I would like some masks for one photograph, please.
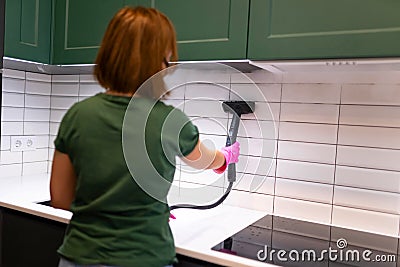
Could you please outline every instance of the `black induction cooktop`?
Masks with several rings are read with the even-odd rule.
[[[238,256],[282,266],[324,266],[328,267],[351,266],[387,266],[400,267],[399,254],[399,238],[344,228],[276,216],[268,215],[211,248],[214,250]]]

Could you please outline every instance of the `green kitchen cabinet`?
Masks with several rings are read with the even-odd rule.
[[[102,5],[98,5],[98,0],[58,0],[56,3],[54,19],[54,57],[52,62],[56,64],[91,63],[93,62],[106,27],[113,14],[121,7],[127,5],[134,6],[138,5],[154,7],[166,14],[174,23],[177,33],[179,56],[180,60],[232,59],[241,59],[246,58],[248,12],[249,0],[205,0],[201,1],[193,0],[118,0],[103,1]]]
[[[33,61],[49,63],[50,61],[51,37],[51,18],[52,0],[6,0],[6,12],[5,35],[4,52],[5,56]]]
[[[180,60],[238,59],[246,58],[249,0],[221,0],[217,1],[209,0],[198,1],[194,0],[102,0],[100,5],[98,0],[7,0],[6,33],[6,56],[53,64],[76,64],[93,63],[106,28],[111,18],[117,10],[127,5],[135,6],[139,5],[155,7],[167,15],[174,23],[177,33],[179,56]]]
[[[400,57],[400,17],[398,13],[400,9],[400,1],[392,0],[272,0],[252,0],[250,10],[248,49],[247,58],[254,59],[276,60],[281,59],[307,59],[340,58],[387,57]]]
[[[179,58],[181,60],[205,60],[228,59],[246,59],[249,0],[204,0],[200,1],[196,0],[152,0],[152,6],[158,9],[167,15],[175,25],[177,35]]]
[[[124,0],[102,0],[101,3],[97,0],[58,0],[52,2],[55,4],[53,18],[53,42],[51,64],[70,64],[93,63],[103,36],[105,30],[110,20],[117,10],[124,6]]]

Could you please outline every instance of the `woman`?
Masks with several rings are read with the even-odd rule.
[[[53,207],[72,211],[73,215],[65,235],[64,242],[58,251],[61,257],[59,267],[72,266],[139,266],[154,267],[169,266],[176,262],[173,238],[169,226],[169,205],[145,192],[132,174],[136,171],[128,168],[124,156],[122,137],[124,117],[131,99],[135,96],[135,117],[142,118],[146,116],[149,98],[137,93],[138,88],[149,78],[158,72],[168,67],[168,61],[177,59],[175,31],[169,19],[156,9],[139,7],[135,8],[126,7],[120,10],[109,23],[96,59],[95,76],[106,91],[78,103],[71,107],[62,120],[55,142],[55,148],[50,185],[51,201]],[[200,141],[197,129],[182,112],[159,101],[155,101],[151,114],[147,119],[146,130],[152,134],[146,136],[146,147],[148,155],[160,176],[172,183],[175,168],[174,163],[161,152],[165,149],[168,154],[179,156],[189,165],[199,169],[213,169],[217,172],[223,172],[229,163],[238,161],[239,147],[238,143],[220,150],[207,150]],[[162,148],[160,126],[171,111],[178,116],[173,118],[183,127],[178,136],[171,137],[178,143],[170,142],[168,148]],[[129,127],[130,134],[144,131],[138,127]],[[163,93],[152,93],[155,99]],[[148,173],[146,179],[151,179],[152,174]],[[141,166],[141,171],[147,166]]]

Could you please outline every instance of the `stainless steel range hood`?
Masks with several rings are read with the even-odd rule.
[[[330,72],[334,71],[336,72],[373,71],[377,72],[384,71],[400,71],[400,58],[371,58],[369,59],[356,59],[312,60],[275,61],[254,61],[250,60],[249,64],[274,73],[297,72]]]

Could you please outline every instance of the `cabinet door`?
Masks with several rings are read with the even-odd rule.
[[[98,0],[60,0],[55,2],[54,17],[54,39],[52,57],[52,64],[70,64],[93,63],[97,54],[103,35],[108,24],[112,17],[120,8],[124,6],[125,0],[102,0],[100,4]]]
[[[299,59],[332,58],[381,57],[400,56],[400,1],[389,0],[278,0],[251,0],[249,34],[248,57],[252,59]]]
[[[52,0],[6,0],[6,7],[5,30],[5,56],[22,59],[45,63],[50,63],[51,26],[51,20]]]
[[[222,59],[242,59],[246,58],[249,0],[204,0],[200,1],[196,0],[151,0],[152,6],[158,9],[167,15],[173,22],[177,33],[179,60],[199,60]]]

